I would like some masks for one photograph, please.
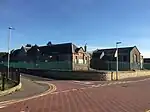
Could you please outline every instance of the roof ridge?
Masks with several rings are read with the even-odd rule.
[[[65,43],[55,44],[50,45],[52,46],[56,46],[61,45],[72,44],[71,42],[69,43]],[[45,46],[37,46],[40,47],[46,47],[48,45],[43,45]]]
[[[117,49],[119,49],[132,48],[136,47],[137,46],[133,46],[131,47],[121,47]],[[96,49],[99,50],[112,50],[117,48],[107,48],[105,49]]]

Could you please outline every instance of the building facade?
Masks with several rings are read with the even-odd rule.
[[[132,47],[128,47],[122,48],[118,48],[118,60],[119,70],[138,70],[142,68],[141,58],[141,54],[137,48],[136,46]],[[116,59],[115,55],[116,51],[116,48],[111,48],[113,49],[102,49],[94,51],[92,55],[91,66],[91,68],[95,69],[104,70],[116,70]],[[102,53],[104,54],[102,58],[100,59]]]
[[[36,63],[36,65],[35,67],[43,68],[53,69],[70,70],[88,70],[89,68],[90,56],[86,51],[86,45],[83,49],[83,47],[78,47],[75,45],[71,43],[55,44],[51,44],[51,43],[45,46],[39,46],[35,45],[31,47],[26,50],[25,47],[21,47],[21,49],[18,49],[14,51],[11,55],[11,61],[17,61],[18,58],[18,61],[25,62],[26,64],[29,63]]]
[[[143,68],[146,69],[150,70],[150,58],[144,58],[144,64]]]

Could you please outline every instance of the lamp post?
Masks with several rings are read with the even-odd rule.
[[[116,80],[118,80],[118,45],[122,43],[120,42],[116,42]]]
[[[12,30],[16,30],[12,27],[7,28],[9,29],[8,42],[8,64],[7,68],[8,66],[8,70],[7,79],[9,77],[9,73],[10,61],[10,45],[11,33]]]

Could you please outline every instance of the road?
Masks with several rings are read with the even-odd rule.
[[[14,112],[145,112],[149,110],[150,108],[150,78],[146,76],[146,78],[131,79],[118,81],[114,82],[112,81],[108,82],[90,81],[89,82],[85,81],[54,81],[44,80],[44,81],[55,85],[57,88],[54,92],[50,92],[47,94],[42,96],[27,100],[18,102],[13,104],[10,104],[6,105],[0,109],[0,112],[10,112],[10,110]]]
[[[23,75],[22,77],[21,75],[22,88],[20,90],[8,95],[4,96],[0,96],[0,102],[4,101],[17,99],[24,98],[35,95],[37,94],[37,95],[44,92],[45,91],[49,89],[49,86],[46,84],[41,84],[34,82],[33,78],[29,77],[29,76],[27,77]],[[37,80],[38,79],[34,80],[37,81]]]

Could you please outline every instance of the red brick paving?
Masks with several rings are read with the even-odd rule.
[[[134,77],[123,79],[119,80],[122,81],[124,81],[122,80],[127,81],[140,80],[147,78],[150,78],[150,76],[143,76],[139,77]]]
[[[124,84],[108,86],[95,88],[89,88],[84,90],[80,90],[67,92],[60,92],[63,90],[70,89],[76,87],[76,88],[80,88],[81,87],[74,84],[73,84],[62,82],[57,83],[59,93],[55,94],[50,94],[46,96],[38,98],[39,99],[34,99],[11,105],[3,109],[0,109],[0,112],[11,112],[9,111],[16,112],[20,112],[24,110],[26,112],[145,112],[145,110],[150,109],[150,81],[145,81],[143,82],[134,83],[128,84]],[[64,89],[59,89],[59,88],[63,88]]]
[[[56,92],[57,91],[60,91],[73,89],[74,88],[79,88],[77,89],[84,87],[83,85],[73,83],[73,81],[67,81],[67,84],[66,81],[52,81],[49,83],[53,83],[57,88]]]

